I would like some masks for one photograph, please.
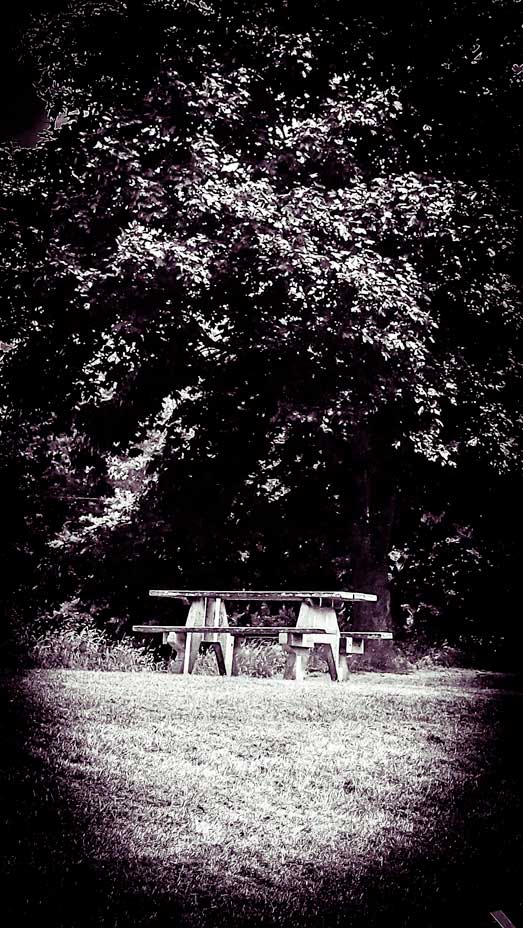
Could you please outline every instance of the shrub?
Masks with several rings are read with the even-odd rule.
[[[421,658],[416,662],[416,666],[420,669],[430,669],[433,667],[443,667],[448,668],[455,667],[462,668],[470,666],[470,661],[463,652],[456,648],[444,644],[440,647],[436,647],[432,648]]]
[[[370,671],[386,673],[408,673],[414,670],[414,664],[399,648],[386,642],[366,642],[364,654],[358,655],[349,655],[347,661],[349,672]]]

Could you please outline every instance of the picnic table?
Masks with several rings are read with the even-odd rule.
[[[346,679],[348,672],[347,658],[351,654],[363,654],[366,639],[392,639],[392,633],[387,631],[340,631],[334,606],[339,603],[374,602],[378,600],[375,594],[345,591],[283,591],[207,590],[149,590],[149,596],[186,601],[190,604],[186,625],[133,625],[133,632],[144,634],[161,634],[163,643],[171,645],[175,653],[172,671],[185,674],[191,673],[201,648],[214,650],[220,674],[235,676],[238,672],[238,653],[243,641],[249,638],[277,638],[287,654],[284,679],[302,680],[312,648],[320,647],[332,680]],[[225,603],[228,601],[300,603],[296,626],[229,626]]]

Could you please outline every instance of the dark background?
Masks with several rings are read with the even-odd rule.
[[[17,0],[15,4],[10,4],[0,30],[0,139],[12,139],[23,145],[34,144],[38,131],[46,126],[46,116],[45,109],[34,88],[35,75],[18,61],[18,48],[20,31],[27,17],[42,10],[58,10],[67,4],[63,0]]]

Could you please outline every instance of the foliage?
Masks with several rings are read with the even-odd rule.
[[[40,91],[56,119],[35,150],[3,150],[2,233],[6,258],[2,288],[11,295],[3,309],[4,349],[0,386],[6,437],[3,468],[9,486],[18,486],[10,555],[30,595],[42,575],[49,602],[80,591],[85,599],[116,593],[117,608],[134,609],[135,590],[168,576],[172,585],[354,585],[378,591],[381,603],[357,619],[373,626],[389,624],[387,556],[396,546],[415,577],[406,530],[431,507],[430,484],[445,484],[455,499],[454,479],[439,472],[464,469],[470,480],[488,466],[494,489],[521,464],[521,320],[515,263],[518,225],[514,3],[408,5],[399,15],[314,3],[308,13],[256,3],[248,23],[239,4],[151,1],[136,7],[116,2],[72,4],[64,14],[39,15],[27,29],[24,46],[40,72]],[[434,571],[428,568],[420,579],[419,601],[399,597],[419,615]],[[444,557],[435,541],[433,559],[445,563],[443,587],[453,582],[452,558]],[[37,378],[38,392],[29,386],[28,372]]]

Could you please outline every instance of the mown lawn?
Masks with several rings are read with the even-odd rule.
[[[6,837],[4,901],[9,923],[24,926],[45,920],[56,928],[162,926],[264,925],[309,926],[487,926],[491,909],[503,909],[522,928],[521,764],[518,747],[522,695],[516,677],[461,671],[419,672],[407,675],[354,674],[346,684],[332,684],[322,676],[299,684],[275,680],[194,676],[186,679],[166,674],[43,670],[4,676],[2,815]]]

